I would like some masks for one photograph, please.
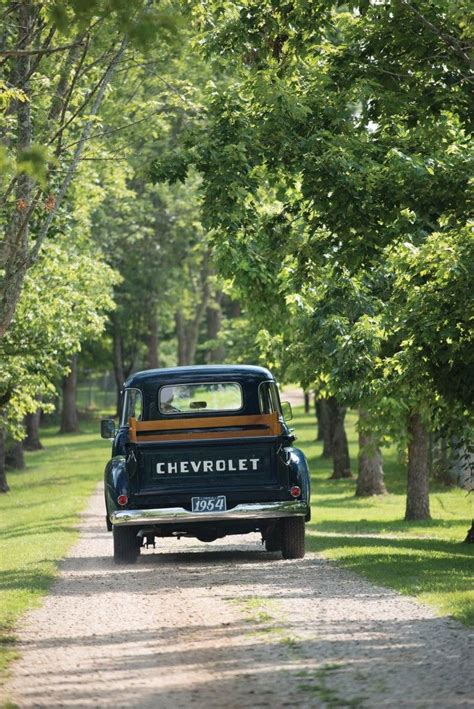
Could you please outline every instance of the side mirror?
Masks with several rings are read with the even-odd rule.
[[[293,417],[291,404],[288,402],[282,402],[281,406],[284,419],[287,421],[291,420]]]
[[[101,436],[102,438],[107,440],[114,439],[115,435],[115,423],[113,419],[103,419],[100,426]]]

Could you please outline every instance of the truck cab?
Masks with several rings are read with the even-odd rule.
[[[310,485],[308,467],[303,453],[293,446],[294,437],[285,419],[275,379],[267,369],[255,366],[211,365],[148,370],[134,374],[124,383],[119,428],[110,419],[101,421],[102,437],[113,439],[112,456],[105,469],[105,500],[107,526],[113,533],[115,562],[134,563],[143,545],[154,544],[157,537],[193,536],[206,543],[228,535],[260,532],[267,551],[281,551],[283,558],[303,558],[305,550],[305,523],[310,517]]]

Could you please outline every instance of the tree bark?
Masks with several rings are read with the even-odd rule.
[[[146,361],[147,367],[151,369],[155,369],[160,367],[159,353],[158,326],[156,315],[154,312],[151,312],[147,325],[147,332],[145,340],[147,350]]]
[[[70,364],[70,373],[63,378],[62,389],[62,409],[60,433],[73,433],[79,431],[79,423],[76,402],[77,378],[77,355],[73,355]]]
[[[32,197],[32,177],[23,173],[17,177],[15,194],[16,204],[10,221],[5,230],[5,238],[0,251],[0,267],[4,270],[0,294],[0,340],[10,326],[17,305],[27,268],[29,237],[29,226]],[[14,106],[16,115],[17,133],[16,151],[18,155],[31,146],[32,135],[30,91],[28,79],[31,67],[31,56],[22,54],[16,59],[10,82],[22,89],[26,96],[26,101],[16,100]],[[35,21],[36,8],[30,0],[15,4],[15,18],[18,29],[18,48],[21,49],[28,44]]]
[[[135,365],[137,352],[134,350],[128,353],[129,361],[125,362],[124,341],[119,320],[112,313],[111,317],[113,346],[112,354],[114,375],[116,387],[116,414],[120,415],[121,393],[124,383]]]
[[[122,337],[117,323],[113,316],[111,317],[113,329],[112,335],[113,339],[113,366],[116,389],[116,413],[119,414],[120,410],[121,391],[125,380],[125,376],[123,362],[123,346]]]
[[[41,413],[41,408],[38,408],[36,412],[28,414],[25,417],[24,423],[26,431],[26,436],[23,442],[23,446],[24,450],[31,451],[40,450],[44,448],[40,440],[39,429]]]
[[[210,274],[209,265],[210,254],[206,253],[203,259],[200,275],[200,285],[199,292],[196,292],[196,299],[197,305],[190,319],[185,317],[181,307],[175,311],[175,322],[178,345],[178,366],[194,364],[199,334],[199,329],[208,304],[210,289],[209,278]]]
[[[128,35],[124,35],[118,50],[99,81],[98,88],[88,113],[88,118],[83,126],[69,166],[55,195],[54,205],[35,231],[35,239],[30,249],[29,242],[29,225],[42,193],[41,187],[37,189],[35,197],[32,193],[32,178],[24,174],[19,176],[16,183],[16,207],[6,231],[6,237],[0,253],[0,267],[4,272],[0,289],[0,339],[4,336],[11,324],[21,292],[26,272],[37,260],[44,241],[78,168],[84,147],[89,137],[108,85],[122,57],[128,42]],[[17,8],[17,23],[19,30],[18,48],[23,48],[39,15],[36,3],[29,0],[12,4]],[[17,122],[18,130],[17,153],[31,146],[32,140],[32,130],[30,108],[30,101],[17,101]],[[31,77],[31,57],[29,53],[19,55],[16,61],[15,85],[21,87],[28,97],[28,81]]]
[[[456,467],[453,460],[453,453],[445,436],[438,436],[434,443],[433,448],[432,475],[435,480],[447,486],[453,486],[457,484]]]
[[[315,394],[314,401],[314,409],[317,427],[316,441],[323,441],[323,434],[321,422],[321,400],[317,399]]]
[[[428,475],[428,451],[429,437],[425,426],[418,412],[411,412],[408,421],[408,433],[409,437],[408,450],[408,479],[405,520],[421,520],[430,519]]]
[[[310,412],[310,395],[309,393],[305,391],[304,394],[304,408],[305,414],[309,414]]]
[[[381,452],[376,437],[372,433],[363,430],[363,425],[367,417],[365,410],[360,410],[359,415],[359,444],[358,473],[356,491],[356,496],[369,496],[386,494],[387,491],[385,486],[383,465]]]
[[[5,459],[5,430],[2,428],[0,428],[0,493],[6,493],[10,490],[9,486],[7,482],[6,470]]]
[[[339,405],[336,398],[332,396],[327,401],[330,416],[331,434],[331,439],[333,462],[333,473],[330,479],[352,478],[347,438],[345,430],[344,423],[346,412],[346,408]]]
[[[207,364],[223,362],[225,355],[225,350],[223,345],[216,345],[215,342],[220,332],[222,324],[222,311],[221,304],[223,295],[222,292],[217,292],[214,298],[214,302],[207,306],[206,312],[207,330],[207,339],[213,343],[206,352],[206,362]]]
[[[183,366],[189,364],[188,358],[187,345],[187,340],[186,336],[185,327],[184,317],[181,309],[178,309],[175,313],[175,323],[176,329],[178,350],[177,353],[178,362],[178,366]]]
[[[25,463],[23,446],[21,441],[11,441],[7,447],[5,461],[8,466],[12,468],[17,470],[21,470],[25,468]]]
[[[323,440],[323,445],[322,458],[328,458],[332,457],[332,434],[329,408],[327,399],[320,399],[316,402],[318,421],[318,425],[317,440]]]

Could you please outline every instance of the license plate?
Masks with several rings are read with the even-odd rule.
[[[191,497],[192,511],[201,513],[210,512],[220,512],[226,510],[226,496],[212,496],[207,497]]]

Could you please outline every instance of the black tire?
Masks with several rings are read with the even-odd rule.
[[[303,517],[294,517],[292,518],[286,518],[282,521],[281,534],[281,544],[282,555],[284,559],[300,559],[305,557],[305,522]]]
[[[116,564],[131,564],[135,563],[140,552],[139,541],[137,537],[138,528],[134,527],[127,527],[117,526],[113,525],[114,560]]]
[[[264,540],[266,552],[276,552],[281,551],[282,547],[282,543],[281,524],[277,523],[266,535]]]

